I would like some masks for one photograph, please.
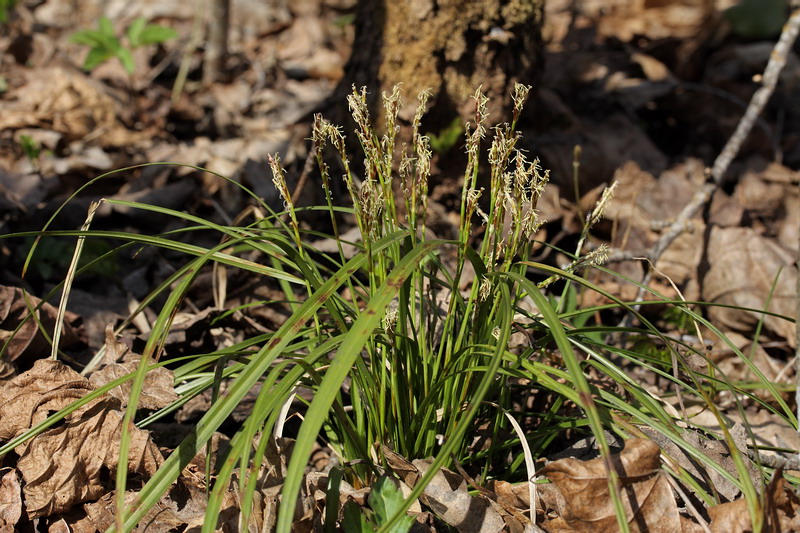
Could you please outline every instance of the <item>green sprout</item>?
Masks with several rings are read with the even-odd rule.
[[[31,163],[35,163],[41,153],[41,146],[39,142],[29,135],[21,135],[19,139],[19,143],[26,157]]]
[[[136,18],[126,30],[126,34],[128,46],[123,45],[116,35],[111,20],[103,16],[98,23],[98,28],[93,30],[85,30],[74,33],[71,37],[72,42],[90,47],[82,68],[88,71],[92,70],[101,64],[115,57],[117,58],[129,74],[133,74],[135,68],[132,53],[133,49],[152,44],[159,44],[178,36],[176,31],[167,27],[147,23],[143,17]]]
[[[17,0],[0,0],[0,23],[4,23],[8,22],[9,15],[9,11],[15,6]]]
[[[404,499],[402,492],[389,477],[381,477],[373,486],[368,500],[371,508],[371,512],[362,509],[353,501],[348,501],[344,507],[344,519],[343,526],[346,531],[351,531],[355,533],[372,533],[388,523],[390,518],[401,509]],[[414,517],[404,514],[401,519],[387,529],[392,533],[407,533],[415,521]]]
[[[430,145],[434,152],[441,154],[448,152],[462,137],[464,133],[464,125],[460,117],[456,117],[451,123],[441,129],[438,135],[430,133],[428,135],[430,139]]]

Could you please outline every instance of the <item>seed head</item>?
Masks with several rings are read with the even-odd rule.
[[[491,291],[491,284],[488,278],[483,277],[480,284],[478,293],[478,297],[480,302],[485,302],[490,295]]]
[[[602,218],[613,196],[613,193],[618,183],[616,181],[610,186],[605,188],[595,207],[591,212],[587,214],[587,222],[589,227],[593,226],[598,221]]]
[[[516,117],[522,111],[524,104],[527,99],[531,86],[518,83],[515,83],[514,88],[514,93],[512,97],[514,104],[514,113]]]

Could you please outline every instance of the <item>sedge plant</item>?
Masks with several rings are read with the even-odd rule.
[[[609,489],[621,531],[628,530],[619,475],[612,461],[607,431],[624,438],[643,435],[644,426],[662,435],[696,463],[719,474],[747,495],[754,525],[759,514],[758,485],[747,474],[744,451],[737,448],[714,401],[721,392],[732,392],[738,403],[754,402],[795,424],[796,420],[777,387],[753,367],[758,383],[730,383],[711,360],[706,373],[684,363],[686,353],[706,354],[659,331],[637,308],[578,275],[589,266],[620,277],[601,267],[605,248],[582,252],[589,230],[610,200],[612,188],[588,216],[573,263],[561,269],[532,261],[536,233],[541,223],[536,207],[549,175],[518,149],[517,121],[530,88],[516,85],[512,121],[487,128],[486,96],[476,91],[474,121],[464,127],[465,166],[456,239],[435,239],[428,228],[428,181],[432,156],[429,138],[419,132],[429,94],[420,94],[408,145],[397,143],[400,90],[383,96],[384,134],[374,130],[363,91],[354,90],[348,99],[364,161],[362,175],[353,169],[342,130],[317,115],[311,136],[325,202],[321,207],[295,207],[279,157],[270,157],[270,168],[285,209],[277,213],[253,194],[252,224],[222,225],[166,208],[113,199],[104,202],[182,219],[184,228],[153,236],[95,230],[38,232],[14,236],[120,240],[127,243],[81,266],[74,260],[70,280],[113,253],[123,254],[145,245],[181,252],[191,258],[146,297],[119,330],[159,299],[164,301],[136,372],[125,378],[135,383],[125,418],[144,428],[210,388],[214,403],[129,505],[122,497],[129,485],[125,468],[117,471],[116,531],[130,531],[170,488],[190,460],[203,448],[248,392],[260,386],[252,411],[231,440],[230,450],[210,484],[204,531],[214,531],[223,499],[231,489],[239,493],[242,526],[249,524],[266,449],[282,431],[283,422],[300,386],[311,390],[285,476],[276,530],[290,532],[309,456],[316,441],[330,446],[351,485],[371,485],[387,472],[389,451],[409,459],[433,457],[431,467],[403,502],[386,506],[375,525],[382,531],[396,531],[406,510],[441,466],[466,465],[483,479],[522,474],[523,448],[528,472],[553,440],[569,431],[592,434],[607,465]],[[234,345],[173,363],[178,402],[138,420],[136,398],[148,368],[166,363],[165,340],[176,313],[199,273],[213,265],[222,277],[225,269],[239,268],[270,279],[283,294],[283,302],[263,302],[259,305],[283,305],[290,315],[276,331],[257,335]],[[690,395],[710,407],[724,430],[716,437],[730,444],[737,473],[726,471],[685,434],[693,422],[632,377],[631,367],[666,380],[670,394]],[[720,501],[714,487],[698,481],[674,458],[664,453],[663,468],[708,506]],[[511,396],[511,383],[523,381],[556,398],[542,413],[521,412]],[[668,355],[649,356],[608,341],[623,331],[654,340]],[[635,328],[605,327],[586,318],[612,308],[635,314],[641,325]],[[46,429],[89,400],[82,399],[0,447],[0,456]],[[646,288],[658,300],[726,340],[689,302],[672,301]],[[575,287],[602,294],[610,303],[581,310],[568,304]],[[302,223],[303,211],[323,212],[329,220],[330,232],[307,229]],[[340,225],[349,217],[360,230],[360,241],[344,243]],[[216,232],[219,244],[209,247],[191,244],[191,236],[200,231]],[[333,191],[338,178],[343,181],[351,207],[338,207]],[[561,297],[549,298],[543,290],[556,279],[565,284]],[[320,253],[312,242],[333,238],[337,253]],[[511,349],[508,342],[515,331],[529,338],[527,347]],[[124,425],[119,464],[127,464],[129,430]],[[588,373],[604,376],[615,386],[606,388],[588,382]],[[507,422],[509,417],[538,419],[536,428]],[[477,427],[490,437],[484,447],[474,447]],[[498,458],[520,453],[499,472]],[[538,284],[531,281],[534,270],[548,278]],[[727,340],[735,354],[747,363],[749,359]],[[224,282],[214,291],[224,304]],[[337,520],[337,509],[327,509],[327,520]],[[331,157],[342,176],[332,175]]]

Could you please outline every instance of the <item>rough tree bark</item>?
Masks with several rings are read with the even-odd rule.
[[[229,0],[214,0],[210,2],[211,12],[209,26],[208,39],[203,76],[203,82],[207,85],[225,80],[227,74],[225,65],[228,57],[228,43],[231,9]]]
[[[480,85],[490,98],[490,121],[510,120],[512,104],[510,97],[515,82],[535,85],[542,67],[542,48],[541,27],[544,0],[359,0],[353,53],[335,97],[338,102],[355,86],[367,86],[371,98],[370,107],[374,117],[380,118],[379,99],[382,91],[390,91],[395,84],[402,83],[406,105],[400,117],[407,120],[413,117],[416,97],[419,91],[429,88],[432,92],[430,110],[425,120],[430,132],[449,123],[458,115],[466,120],[474,116],[474,103],[470,97]]]

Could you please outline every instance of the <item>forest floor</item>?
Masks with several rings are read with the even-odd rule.
[[[0,235],[37,230],[87,181],[105,172],[163,160],[205,168],[244,184],[276,209],[282,206],[266,162],[268,155],[279,153],[293,189],[309,152],[312,115],[345,103],[329,101],[345,68],[353,38],[354,0],[233,1],[228,81],[202,84],[202,45],[191,51],[194,2],[121,2],[47,0],[19,3],[0,27]],[[570,11],[571,2],[550,0],[547,11],[545,72],[528,105],[532,119],[521,127],[528,151],[550,170],[550,183],[539,207],[546,222],[537,238],[573,250],[583,228],[583,217],[613,180],[620,184],[604,220],[591,234],[591,244],[608,243],[612,250],[610,268],[634,280],[642,280],[649,264],[642,260],[657,242],[665,222],[672,222],[706,180],[705,172],[733,131],[759,81],[778,35],[745,38],[716,10],[705,14],[702,2],[583,2],[580,11]],[[770,102],[709,205],[659,259],[650,286],[672,298],[757,308],[793,318],[797,309],[795,255],[800,238],[800,120],[800,63],[793,53]],[[74,281],[61,347],[78,370],[102,347],[115,345],[105,331],[118,325],[147,294],[177,268],[178,257],[147,248],[130,259],[110,261]],[[76,230],[84,223],[91,201],[111,196],[188,212],[210,220],[230,224],[249,203],[241,189],[208,173],[178,166],[145,166],[113,174],[76,194],[60,211],[50,228]],[[256,332],[275,330],[285,318],[285,311],[258,307],[219,327],[215,321],[224,310],[276,297],[276,288],[240,273],[231,275],[223,308],[216,307],[211,275],[202,276],[187,298],[165,348],[170,357],[212,349]],[[72,258],[73,240],[46,239],[22,276],[31,238],[0,239],[0,338],[9,339],[30,305],[19,288],[42,299],[64,278]],[[794,384],[795,324],[731,307],[712,307],[705,312],[770,381]],[[110,526],[110,492],[71,501],[52,514],[26,514],[34,505],[23,499],[18,466],[8,455],[1,464],[0,501],[20,501],[18,507],[0,505],[0,531],[95,531]],[[114,58],[88,72],[81,69],[88,48],[69,39],[76,31],[94,28],[105,13],[120,35],[137,16],[177,30],[179,38],[133,50],[132,75]],[[0,388],[49,354],[48,339],[31,322],[4,348]],[[91,228],[156,234],[174,229],[166,216],[105,204],[96,214]],[[773,412],[751,404],[745,413],[762,446],[800,450],[798,432]],[[207,408],[210,395],[182,406],[172,421],[151,426],[156,445],[168,451]],[[430,192],[431,209],[446,227],[461,184],[441,172]],[[752,371],[725,345],[710,342],[706,350],[731,381],[752,380]],[[167,521],[141,530],[164,531],[196,527],[202,515],[201,503],[172,511]],[[121,331],[120,339],[137,353],[146,343],[155,312]],[[591,270],[586,277],[624,300],[635,299],[637,288]],[[322,200],[313,179],[301,189],[298,206],[316,204]],[[563,440],[548,449],[546,457],[567,457],[576,443]],[[39,312],[42,325],[53,328],[58,296]],[[112,242],[91,241],[84,253],[96,258],[111,249]],[[234,412],[227,430],[235,430],[251,406],[254,395]],[[676,326],[654,306],[646,314],[667,332]],[[175,94],[175,81],[183,61],[188,65],[188,82]],[[732,427],[743,420],[733,401],[724,408]],[[718,421],[707,412],[696,412],[694,422],[713,428]],[[565,254],[554,252],[540,259],[556,266],[569,263]],[[577,192],[573,178],[575,145],[581,146]],[[328,460],[324,447],[314,457],[322,470]],[[80,453],[64,444],[61,460]],[[703,343],[702,332],[693,332],[686,342]],[[436,153],[433,168],[443,161],[453,154]],[[315,521],[308,519],[298,530],[311,530]]]

